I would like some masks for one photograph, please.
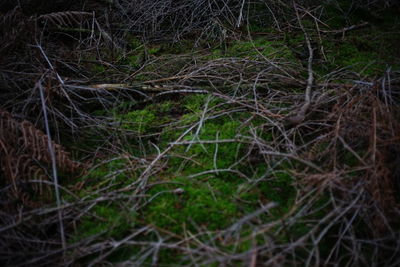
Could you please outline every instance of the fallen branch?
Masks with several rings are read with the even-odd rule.
[[[364,28],[368,26],[370,26],[369,22],[362,22],[362,23],[354,25],[349,26],[339,30],[329,30],[331,31],[325,30],[320,30],[320,32],[325,33],[327,34],[332,33],[335,35],[343,35],[348,32]]]
[[[311,103],[311,90],[314,82],[314,78],[312,65],[313,59],[313,49],[310,40],[306,31],[301,21],[298,11],[297,4],[293,3],[297,18],[299,24],[304,34],[305,39],[308,49],[309,54],[307,67],[308,75],[307,83],[305,93],[305,101],[303,105],[300,109],[295,115],[287,117],[285,120],[285,124],[288,125],[297,125],[304,121],[307,112]]]

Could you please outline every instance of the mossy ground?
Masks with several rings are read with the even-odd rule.
[[[151,225],[163,231],[177,235],[195,234],[201,232],[217,232],[228,228],[244,216],[271,202],[277,203],[277,207],[259,217],[260,224],[286,215],[294,206],[297,190],[291,171],[293,162],[283,162],[275,165],[274,171],[269,173],[269,167],[264,160],[249,161],[240,159],[250,149],[248,144],[241,142],[217,142],[221,140],[239,140],[240,136],[250,135],[249,130],[254,130],[267,142],[272,141],[273,133],[260,127],[262,123],[246,110],[219,115],[231,107],[219,99],[209,95],[189,95],[163,101],[159,100],[140,106],[132,102],[124,102],[108,112],[122,128],[130,133],[124,148],[133,155],[153,158],[176,140],[190,125],[195,127],[180,141],[187,142],[176,146],[169,153],[170,157],[164,164],[162,171],[149,179],[151,186],[146,192],[146,202],[136,214],[119,200],[94,205],[88,214],[82,217],[70,242],[95,235],[100,235],[120,239],[135,225]],[[270,59],[278,58],[294,64],[306,63],[305,59],[300,56],[304,51],[304,36],[296,33],[278,40],[265,37],[256,37],[252,40],[237,40],[215,45],[212,49],[194,48],[189,41],[177,45],[163,44],[151,45],[134,38],[130,41],[131,51],[119,59],[121,63],[138,70],[150,57],[159,59],[158,63],[145,65],[143,73],[136,77],[137,82],[155,78],[154,73],[174,73],[197,56],[203,61],[234,57],[259,60],[264,57]],[[314,68],[319,78],[337,69],[346,68],[369,79],[382,74],[390,63],[396,66],[396,62],[390,62],[394,44],[399,38],[381,34],[378,27],[347,34],[343,37],[327,36],[322,42],[316,41],[318,53]],[[143,169],[139,168],[134,171],[124,171],[130,164],[128,160],[118,159],[101,165],[81,179],[88,185],[77,193],[80,197],[96,198],[94,192],[106,186],[122,188],[135,182]],[[306,233],[310,228],[301,222],[286,230],[291,234],[282,235],[282,240]],[[169,250],[169,254],[162,251],[161,259],[165,264],[179,258],[180,253]],[[124,257],[113,257],[114,262],[139,253],[137,249],[127,247],[120,250]],[[237,251],[246,251],[251,244],[243,242]],[[332,20],[330,25],[339,26],[344,24],[344,20]],[[154,238],[150,235],[139,237],[145,241]],[[315,214],[314,218],[322,217],[325,209],[321,209],[321,214]],[[224,250],[233,249],[221,243]],[[201,141],[216,141],[213,143],[201,143]],[[246,127],[241,127],[246,120]],[[324,205],[323,197],[320,206]],[[159,63],[169,61],[164,65]],[[243,232],[249,230],[244,227]]]
[[[287,213],[293,203],[296,193],[288,166],[282,165],[264,181],[256,181],[268,168],[262,163],[240,162],[240,158],[247,149],[245,144],[234,142],[215,144],[195,144],[200,140],[220,140],[235,139],[238,134],[245,135],[248,129],[257,127],[260,121],[255,120],[246,128],[241,127],[242,122],[250,117],[250,113],[234,113],[230,116],[212,118],[209,114],[217,114],[228,107],[219,99],[204,95],[191,95],[180,100],[180,107],[176,107],[177,102],[169,101],[151,104],[139,110],[130,109],[131,105],[125,104],[111,111],[120,122],[123,129],[130,130],[137,136],[142,136],[140,141],[145,147],[146,153],[155,153],[154,148],[146,144],[156,133],[160,151],[164,149],[184,131],[186,126],[198,122],[203,115],[205,106],[209,110],[202,125],[194,128],[182,141],[194,141],[194,144],[178,146],[171,152],[172,157],[162,172],[150,179],[149,183],[154,185],[146,193],[148,202],[136,215],[120,202],[100,203],[93,207],[89,213],[81,218],[71,242],[90,236],[97,235],[118,239],[136,225],[153,225],[159,229],[179,235],[187,232],[196,233],[204,231],[217,232],[225,229],[247,214],[256,211],[262,204],[275,203],[279,206],[261,217],[266,222]],[[100,165],[81,180],[86,181],[84,189],[77,193],[83,197],[90,195],[90,198],[95,198],[99,195],[91,193],[104,187],[121,188],[130,184],[140,172],[121,171],[128,166],[127,160],[117,159]],[[131,147],[139,147],[138,140],[131,140]],[[240,172],[255,179],[249,182]],[[171,113],[172,106],[179,110]],[[132,250],[128,255],[134,254],[136,250]],[[169,125],[172,121],[174,126]]]

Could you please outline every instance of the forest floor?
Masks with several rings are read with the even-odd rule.
[[[360,218],[352,222],[352,216],[366,208],[355,200],[368,193],[381,208],[398,204],[392,172],[395,159],[387,156],[391,148],[400,153],[399,146],[385,143],[398,135],[393,129],[394,117],[381,90],[390,90],[383,84],[399,66],[397,46],[400,38],[381,31],[377,26],[369,25],[353,31],[310,36],[314,57],[311,64],[314,75],[310,107],[304,119],[293,124],[287,118],[300,112],[307,84],[308,49],[303,32],[285,34],[274,32],[251,33],[245,39],[223,40],[214,48],[194,48],[190,40],[175,44],[143,44],[133,37],[131,51],[121,56],[119,63],[137,67],[138,71],[121,83],[144,83],[140,89],[147,95],[142,101],[125,101],[117,104],[110,110],[99,110],[99,115],[113,118],[111,125],[119,130],[105,130],[110,136],[109,142],[100,146],[95,165],[80,181],[79,189],[73,193],[87,203],[78,223],[71,231],[70,244],[86,238],[89,255],[95,255],[92,263],[105,261],[166,266],[191,264],[204,266],[224,264],[256,266],[259,261],[267,266],[307,258],[315,262],[334,253],[343,253],[345,257],[353,257],[347,244],[353,241],[337,239],[349,235],[354,238],[369,227],[386,228],[381,219],[375,218],[366,226]],[[381,164],[383,169],[369,168],[374,160]],[[353,195],[354,202],[348,203],[342,194]],[[89,144],[85,137],[78,146]],[[276,252],[286,247],[291,253]],[[115,80],[111,79],[102,83],[113,84]],[[106,153],[111,146],[118,150]],[[101,71],[103,66],[95,65]]]
[[[144,42],[136,36],[130,36],[127,50],[119,51],[116,47],[109,64],[97,58],[83,58],[82,63],[87,70],[97,74],[86,86],[104,98],[104,108],[88,99],[85,105],[92,106],[93,123],[81,128],[73,137],[61,134],[60,140],[74,156],[87,164],[88,168],[84,174],[74,178],[60,172],[62,206],[30,212],[37,222],[58,216],[56,210],[62,209],[66,239],[63,251],[64,264],[139,266],[242,266],[321,265],[336,263],[367,265],[372,261],[398,263],[399,247],[399,219],[398,214],[400,186],[399,178],[400,168],[399,116],[400,24],[396,16],[388,16],[385,20],[374,22],[354,21],[355,29],[339,27],[334,20],[331,26],[318,30],[312,20],[299,21],[298,27],[280,31],[259,26],[245,29],[240,33],[228,32],[226,37],[212,42],[188,38],[175,42]],[[27,263],[40,262],[40,258],[35,258]],[[56,223],[52,230],[58,233]]]

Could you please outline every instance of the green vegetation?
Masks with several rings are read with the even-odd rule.
[[[277,162],[272,169],[263,161],[252,163],[241,159],[249,148],[248,144],[236,141],[253,131],[266,142],[275,142],[273,132],[262,127],[264,120],[253,117],[250,111],[233,112],[228,115],[221,115],[232,107],[223,100],[209,95],[193,94],[169,100],[157,101],[142,106],[135,102],[124,102],[115,107],[111,113],[122,129],[127,130],[133,134],[125,149],[138,156],[137,150],[146,151],[147,155],[168,149],[169,144],[181,136],[189,127],[194,126],[171,151],[162,171],[149,179],[150,185],[143,206],[136,214],[115,204],[98,204],[91,210],[91,214],[83,217],[71,241],[95,235],[102,235],[106,238],[120,239],[130,231],[131,227],[151,225],[160,231],[179,236],[204,232],[215,233],[226,230],[242,218],[257,211],[263,205],[274,202],[277,206],[257,217],[259,226],[285,217],[296,209],[296,198],[298,191],[292,169],[303,165],[295,161]],[[379,63],[388,61],[388,54],[378,50],[384,40],[367,38],[368,32],[365,37],[350,33],[345,39],[325,38],[318,47],[323,49],[324,56],[318,50],[314,68],[318,74],[325,75],[338,68],[345,68],[369,77],[380,75],[385,69],[385,65]],[[304,34],[285,35],[285,41],[269,40],[263,37],[256,37],[253,41],[238,40],[198,52],[199,61],[229,58],[256,59],[278,59],[297,64],[306,60],[299,55],[304,47]],[[172,71],[181,67],[182,62],[172,62],[163,66],[169,55],[194,52],[190,44],[183,42],[176,46],[166,44],[156,45],[146,45],[134,38],[131,43],[132,53],[126,58],[131,67],[139,68],[146,57],[160,58],[162,64],[147,66],[144,71]],[[129,164],[126,160],[115,160],[94,170],[84,179],[87,183],[86,189],[80,192],[80,196],[90,195],[93,190],[109,185],[117,189],[133,184],[142,171],[118,172]],[[280,233],[276,237],[276,242],[287,242],[305,235],[312,229],[308,223],[298,222],[289,226],[283,231],[278,227],[273,228]],[[324,194],[313,207],[318,211],[307,216],[306,220],[321,220],[329,210],[329,198]],[[122,247],[109,258],[116,262],[137,255],[137,248]],[[169,264],[175,259],[186,263],[185,257],[175,250],[161,250],[160,261]],[[246,241],[234,248],[229,245],[219,244],[225,251],[246,252],[252,244]],[[356,167],[360,163],[353,154],[345,151],[343,158],[349,168]],[[328,254],[335,241],[331,238],[321,241],[321,254]],[[327,142],[321,142],[310,152],[319,155],[329,147]],[[283,102],[271,103],[272,108],[289,107]],[[245,236],[252,228],[248,226],[241,226],[241,235]],[[138,81],[152,78],[145,75],[135,77]],[[202,242],[206,242],[208,237],[198,237]],[[153,147],[152,142],[157,142],[157,149]],[[150,237],[140,237],[145,241]],[[323,157],[319,164],[325,163]],[[242,125],[247,120],[246,128]]]
[[[127,1],[86,1],[81,2],[103,7],[86,13],[56,11],[46,14],[24,15],[39,28],[44,24],[43,37],[33,33],[30,40],[43,40],[40,46],[24,41],[13,48],[0,42],[0,61],[5,63],[0,76],[0,84],[8,94],[0,93],[0,125],[7,127],[0,134],[0,205],[6,213],[0,219],[0,234],[6,238],[0,245],[0,265],[48,265],[195,266],[245,266],[396,265],[399,252],[399,204],[397,183],[400,148],[398,134],[400,55],[398,48],[400,23],[396,4],[391,11],[373,1],[302,1],[288,4],[284,1],[215,1],[207,6],[203,0],[198,2],[149,0],[135,6]],[[72,45],[52,36],[61,23],[68,24]],[[24,153],[6,143],[10,136],[25,146]],[[27,255],[27,261],[18,258],[6,259],[7,250]],[[44,196],[42,186],[44,182],[54,191],[53,196]],[[47,152],[49,135],[54,142],[55,156]],[[12,68],[16,58],[30,61]],[[13,13],[5,16],[4,23],[21,14]],[[39,252],[33,251],[37,244],[45,244]],[[309,62],[309,49],[313,49],[313,60]],[[11,109],[21,113],[11,118]],[[57,187],[54,170],[61,181]],[[82,29],[74,32],[75,22]],[[66,56],[69,47],[75,49]]]
[[[236,58],[257,59],[262,59],[265,57],[269,59],[284,59],[289,61],[294,59],[292,52],[283,42],[275,40],[272,41],[262,37],[256,37],[252,40],[239,40],[228,43],[223,46],[219,46],[211,50],[210,55],[206,58],[211,59],[228,58],[232,57]]]
[[[183,193],[178,195],[171,192],[170,188],[163,186],[157,186],[149,192],[154,198],[148,205],[144,212],[146,222],[155,224],[156,226],[173,232],[177,234],[181,234],[186,231],[196,232],[203,228],[212,231],[224,229],[234,222],[240,216],[237,205],[234,203],[235,185],[235,181],[224,181],[219,177],[211,178],[206,180],[191,179],[184,177],[182,178],[176,178],[170,181],[175,182],[180,185],[179,189],[183,189]]]
[[[136,220],[136,216],[128,214],[130,212],[122,212],[120,207],[110,204],[100,204],[95,206],[93,210],[91,210],[90,215],[87,215],[81,218],[80,223],[78,227],[74,236],[70,240],[71,244],[82,239],[97,235],[101,235],[105,237],[111,237],[117,239],[122,239],[132,226],[133,228]]]
[[[245,215],[256,211],[260,201],[266,204],[273,202],[277,204],[270,214],[261,217],[266,223],[282,216],[291,209],[296,193],[293,183],[293,179],[284,165],[273,173],[264,181],[249,184],[239,173],[243,172],[248,175],[261,175],[267,171],[266,165],[257,163],[250,170],[247,162],[237,163],[245,150],[245,145],[235,142],[206,144],[196,143],[198,141],[234,140],[238,134],[247,134],[248,128],[241,127],[241,122],[249,118],[250,113],[234,113],[230,116],[219,116],[211,119],[209,114],[218,114],[227,108],[222,100],[204,95],[191,95],[181,100],[180,112],[185,114],[178,117],[168,116],[176,103],[171,101],[150,104],[139,110],[134,110],[134,103],[125,103],[113,111],[122,128],[133,131],[136,135],[143,136],[159,132],[160,149],[165,149],[168,143],[161,140],[170,141],[182,134],[183,130],[170,129],[169,126],[161,127],[175,120],[174,125],[186,125],[200,122],[205,113],[203,124],[196,127],[181,140],[194,144],[175,147],[173,154],[180,156],[168,159],[168,167],[161,173],[150,180],[155,184],[147,193],[147,203],[137,216],[113,204],[107,205],[96,205],[90,215],[83,217],[71,241],[94,235],[104,235],[118,240],[128,230],[130,225],[152,224],[159,229],[180,235],[187,231],[193,233],[201,231],[220,231],[229,227]],[[90,195],[92,191],[108,185],[117,188],[121,188],[133,182],[135,173],[118,172],[129,163],[125,160],[114,160],[106,164],[102,164],[82,179],[87,182],[85,188],[80,192],[80,196]],[[257,127],[261,120],[254,120],[252,128]],[[117,110],[125,110],[126,113],[119,114]],[[149,146],[146,151],[153,151]],[[99,221],[98,216],[104,219]]]

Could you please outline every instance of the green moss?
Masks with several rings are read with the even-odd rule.
[[[203,230],[215,231],[225,229],[247,214],[253,212],[257,209],[259,201],[268,202],[273,201],[279,204],[278,208],[272,210],[271,215],[265,214],[259,217],[266,221],[272,220],[284,215],[289,209],[293,203],[295,195],[295,191],[292,185],[292,178],[288,176],[278,178],[274,177],[270,182],[262,181],[255,187],[251,187],[242,180],[233,177],[229,178],[216,175],[204,180],[194,179],[190,179],[183,177],[173,179],[174,182],[179,183],[179,188],[183,189],[183,193],[174,195],[173,191],[176,187],[161,185],[155,186],[149,193],[153,198],[142,214],[148,223],[152,223],[161,228],[181,235],[184,231],[197,232]]]
[[[285,41],[288,45],[289,46],[293,48],[300,46],[303,46],[305,42],[305,38],[304,34],[300,33],[291,34],[289,33],[285,33]]]
[[[172,192],[177,186],[158,185],[148,193],[153,198],[143,214],[147,222],[151,222],[164,229],[177,233],[183,233],[186,229],[196,233],[200,228],[213,231],[224,229],[249,212],[253,212],[258,206],[260,200],[278,202],[281,212],[286,212],[293,203],[295,190],[292,184],[292,177],[285,172],[276,172],[270,180],[261,182],[257,186],[249,187],[243,177],[232,171],[216,171],[230,168],[239,158],[243,152],[244,146],[237,142],[208,144],[195,144],[176,147],[173,153],[182,155],[184,157],[174,157],[169,160],[167,172],[174,178],[170,181],[177,183],[184,190],[184,194],[176,194]],[[197,127],[183,139],[187,141],[234,139],[238,133],[246,133],[248,127],[241,127],[241,120],[247,119],[251,114],[242,113],[211,119],[206,119],[197,132]],[[189,113],[181,117],[181,121],[193,123],[199,121],[207,102],[208,113],[226,109],[225,105],[221,105],[220,100],[201,95],[187,96],[182,102],[184,110]],[[238,165],[232,169],[251,175],[248,163]],[[261,166],[257,170],[265,172],[265,165]],[[197,175],[205,171],[211,171],[207,174]],[[171,141],[171,135],[166,138]]]
[[[224,47],[219,46],[210,50],[208,55],[204,59],[213,60],[220,58],[233,57],[255,59],[262,57],[275,58],[281,58],[289,60],[295,59],[291,50],[281,41],[276,40],[272,41],[262,37],[257,37],[251,41],[242,40],[238,40],[228,44]]]
[[[193,113],[197,113],[202,112],[202,108],[208,96],[204,95],[192,95],[184,98],[183,103],[183,107],[188,111]],[[216,101],[216,99],[212,100],[215,101]]]
[[[128,44],[130,49],[135,50],[133,49],[137,49],[143,46],[143,43],[142,42],[138,37],[134,36],[130,36],[126,39],[128,39]]]
[[[140,52],[136,52],[133,54],[128,55],[127,58],[128,64],[132,67],[136,68],[140,67],[144,60],[144,52],[142,51],[138,51]]]
[[[289,209],[294,202],[296,191],[293,185],[293,177],[286,171],[282,170],[282,171],[275,172],[274,177],[264,182],[259,184],[261,191],[263,195],[267,200],[275,202],[279,204],[278,208],[273,210],[274,214],[279,217],[285,214]]]
[[[149,192],[154,196],[160,194],[149,205],[144,215],[147,221],[156,224],[158,227],[181,234],[186,229],[192,231],[198,231],[200,227],[212,230],[222,229],[226,227],[233,221],[237,214],[237,209],[232,200],[231,196],[235,189],[235,185],[225,181],[217,179],[212,179],[208,182],[204,182],[182,178],[177,178],[173,180],[180,183],[184,193],[177,195],[170,192],[166,186],[157,186]]]
[[[345,27],[349,22],[350,16],[347,15],[351,8],[351,1],[345,1],[339,0],[341,1],[333,1],[324,3],[324,23],[326,23],[330,26],[334,28],[338,28]]]
[[[277,40],[271,41],[264,38],[258,38],[252,41],[235,41],[232,45],[228,47],[226,55],[234,57],[247,57],[252,58],[261,56],[282,58],[289,59],[293,59],[293,56],[291,50],[287,48],[283,42]]]
[[[222,49],[218,48],[215,48],[211,50],[209,55],[206,57],[204,58],[211,60],[213,60],[224,57],[224,51]]]
[[[150,142],[154,143],[162,151],[190,127],[202,120],[182,140],[192,144],[176,145],[156,163],[154,175],[149,177],[147,191],[142,191],[148,201],[135,215],[123,208],[124,204],[119,199],[111,203],[99,202],[87,214],[80,218],[76,232],[69,241],[74,242],[90,236],[101,235],[99,239],[120,239],[126,237],[132,228],[138,229],[144,226],[154,226],[155,231],[136,238],[148,242],[157,241],[166,230],[183,237],[188,233],[194,234],[200,241],[209,242],[211,238],[196,234],[227,229],[241,218],[253,213],[267,203],[274,202],[278,206],[251,220],[251,226],[245,224],[237,228],[237,235],[244,240],[233,245],[215,241],[215,247],[231,255],[247,251],[256,243],[264,246],[266,240],[255,236],[255,241],[246,239],[255,227],[281,218],[294,208],[305,209],[304,205],[297,208],[294,204],[297,192],[296,183],[289,169],[301,163],[286,162],[276,165],[272,156],[267,163],[255,148],[244,142],[200,143],[196,141],[217,141],[255,134],[266,143],[275,141],[273,127],[265,126],[265,119],[254,119],[250,111],[233,112],[236,107],[224,100],[208,95],[174,96],[167,98],[176,100],[164,101],[158,99],[153,102],[139,105],[135,101],[118,104],[111,112],[99,111],[97,115],[112,115],[116,122],[120,122],[122,130],[129,130],[129,134],[120,139],[127,140],[122,149],[135,156],[145,150],[143,160],[133,167],[131,162],[123,159],[115,160],[97,167],[81,179],[86,186],[75,194],[90,200],[99,197],[100,188],[102,193],[132,185],[147,165],[158,153]],[[379,29],[373,28],[373,34],[360,31],[347,34],[343,39],[327,35],[322,44],[328,59],[316,58],[313,66],[319,75],[326,74],[337,68],[345,67],[369,76],[378,75],[383,69],[382,62],[391,56],[393,48],[389,51],[386,38],[371,37],[380,35]],[[139,82],[153,78],[168,77],[177,73],[197,55],[190,42],[171,44],[144,44],[138,39],[133,37],[129,42],[130,52],[120,61],[134,69],[142,66],[145,60],[157,57],[156,63],[150,63],[134,79]],[[298,63],[297,50],[304,49],[304,34],[297,32],[291,36],[287,35],[286,42],[268,39],[264,37],[254,37],[254,41],[240,40],[226,43],[208,51],[199,61],[230,57],[251,59],[280,58],[287,62]],[[324,206],[330,201],[330,196],[321,196],[321,201],[309,208],[315,212],[288,224],[287,229],[281,225],[267,233],[277,244],[292,241],[309,232],[312,227],[332,209]],[[183,263],[186,256],[180,251],[160,247],[159,260],[160,264]],[[115,251],[107,260],[118,261],[141,254],[143,247],[128,246]],[[293,104],[288,102],[273,101],[266,108],[279,109],[282,116]],[[356,166],[358,161],[351,153],[342,152],[343,163],[349,166]],[[336,28],[349,22],[343,17],[333,22]],[[313,22],[305,21],[305,25],[313,38]],[[262,23],[250,27],[264,32],[268,31]],[[330,241],[325,238],[319,252],[324,253],[323,247],[331,246]],[[239,161],[250,149],[253,154],[244,161]],[[193,57],[183,57],[173,56],[191,52]],[[293,94],[294,88],[280,88]],[[97,72],[105,71],[103,66],[99,64]],[[323,150],[328,143],[321,143],[319,150]],[[174,235],[168,234],[169,241],[174,240]],[[198,54],[205,54],[203,49]],[[269,166],[275,166],[272,171]]]
[[[164,102],[163,102],[157,105],[154,105],[155,108],[161,113],[167,113],[171,111],[172,109],[173,111],[174,105],[177,105],[177,103],[170,101],[166,101]]]
[[[109,189],[116,189],[121,187],[130,183],[135,173],[131,172],[129,173],[125,172],[121,172],[129,163],[127,159],[118,159],[112,160],[103,164],[99,164],[96,168],[91,169],[89,173],[79,178],[79,181],[84,183],[85,185],[82,189],[75,193],[79,196],[87,198],[89,197],[93,198],[98,196],[91,194],[100,188],[109,186]]]
[[[135,215],[121,211],[121,207],[116,206],[112,204],[97,204],[92,210],[90,215],[83,216],[79,223],[75,234],[70,239],[70,243],[76,242],[88,237],[96,235],[103,235],[106,237],[112,237],[117,239],[122,238],[129,229],[134,226]]]
[[[391,23],[386,24],[386,19],[375,21],[374,19],[361,19],[363,11],[359,8],[355,8],[346,1],[337,1],[334,7],[329,5],[325,9],[325,16],[332,17],[332,21],[323,21],[332,27],[331,30],[341,29],[350,25],[356,25],[364,21],[369,21],[370,23],[368,27],[347,32],[342,36],[332,34],[322,35],[316,35],[314,26],[310,24],[308,34],[312,42],[313,48],[315,48],[313,69],[321,76],[331,73],[340,68],[345,68],[371,78],[382,75],[388,65],[395,67],[399,65],[396,59],[398,58],[398,47],[399,38],[397,35],[383,33],[389,30],[398,31],[399,23],[393,21],[393,15],[390,19]],[[286,33],[285,39],[287,44],[294,52],[298,59],[306,66],[308,57],[308,49],[305,43],[304,34],[296,32],[294,33]],[[360,16],[354,14],[358,12]],[[368,15],[369,18],[373,17]]]
[[[157,131],[161,131],[161,126],[166,123],[176,120],[176,113],[179,113],[181,108],[176,102],[170,101],[166,101],[159,103],[150,104],[135,111],[136,106],[136,102],[129,102],[124,102],[117,106],[113,111],[114,117],[116,120],[121,122],[121,128],[126,129],[132,131],[138,135],[149,134],[153,133]]]
[[[147,75],[143,74],[138,74],[135,76],[135,80],[140,82],[141,81],[145,81],[149,80],[149,77]]]
[[[383,70],[382,66],[378,64],[379,54],[373,51],[364,51],[355,44],[350,42],[344,42],[342,43],[326,43],[324,46],[328,60],[328,63],[332,66],[346,67],[369,76],[382,72]]]
[[[192,41],[190,40],[181,40],[180,42],[168,43],[163,43],[160,48],[160,52],[161,52],[164,54],[183,54],[192,52],[194,48],[194,45]]]
[[[239,143],[222,143],[220,144],[194,144],[187,147],[180,147],[176,149],[176,153],[182,153],[189,157],[195,157],[197,163],[186,162],[185,160],[178,159],[174,159],[172,164],[181,165],[182,163],[184,167],[182,173],[189,175],[198,172],[216,168],[223,169],[228,167],[235,162],[240,145]],[[240,121],[236,119],[227,117],[220,119],[206,120],[189,134],[184,137],[184,140],[189,141],[206,140],[227,139],[231,139],[235,138],[238,129],[240,125]],[[205,103],[205,101],[208,101],[208,109],[212,109],[216,111],[215,107],[219,102],[220,100],[213,98],[206,100],[206,96],[198,95],[200,96],[192,96],[185,99],[183,108],[190,113],[183,115],[181,121],[186,124],[198,122],[202,115]],[[223,108],[223,106],[218,108]]]
[[[236,143],[224,143],[217,145],[213,144],[209,145],[194,144],[189,150],[188,153],[192,155],[196,155],[196,157],[201,164],[197,166],[195,164],[190,170],[190,172],[197,170],[204,170],[218,168],[224,169],[228,167],[236,161],[238,149],[240,149],[240,144]],[[218,135],[218,139],[231,139],[235,138],[236,130],[240,125],[240,123],[235,121],[227,121],[220,124],[215,122],[206,122],[203,126],[197,138],[200,140],[215,140]],[[185,140],[196,140],[196,136],[192,134],[185,137]],[[215,166],[213,166],[213,160],[214,154],[216,159]]]
[[[268,178],[254,184],[234,172],[213,170],[231,168],[252,177],[260,177],[268,171],[264,163],[253,166],[248,161],[232,166],[246,151],[245,145],[237,142],[230,143],[182,145],[174,148],[164,170],[149,179],[149,184],[161,182],[146,192],[148,204],[138,211],[139,215],[131,214],[113,204],[99,203],[92,210],[95,217],[90,215],[82,217],[72,241],[95,235],[102,234],[101,238],[121,239],[129,233],[129,229],[143,225],[154,225],[156,229],[169,231],[181,236],[188,232],[195,234],[206,231],[218,231],[228,228],[242,218],[260,208],[260,203],[277,202],[280,208],[259,216],[260,223],[271,221],[286,213],[293,204],[295,190],[292,184],[292,178],[286,170],[288,166],[280,165],[277,171]],[[264,122],[260,119],[254,119],[244,128],[241,123],[253,116],[250,112],[233,113],[227,116],[216,116],[232,107],[221,100],[208,95],[190,95],[181,99],[179,107],[175,101],[156,102],[148,105],[139,110],[134,110],[135,103],[127,102],[116,107],[113,112],[116,119],[122,122],[122,126],[139,134],[151,133],[165,121],[178,120],[174,127],[184,125],[183,129],[165,127],[160,134],[161,141],[157,144],[161,149],[187,129],[188,124],[197,123],[200,119],[207,104],[207,111],[200,129],[196,127],[184,138],[188,141],[234,139],[238,133],[248,134],[249,128],[256,128]],[[83,179],[88,182],[79,195],[83,197],[96,190],[109,186],[114,190],[132,183],[142,170],[137,173],[124,172],[114,177],[107,177],[112,173],[125,169],[129,163],[125,160],[116,160],[100,166]],[[175,262],[184,262],[184,256],[181,252],[162,248],[159,255],[160,264]],[[106,259],[113,261],[120,261],[141,253],[134,247],[128,246],[117,250]],[[228,252],[245,252],[253,245],[249,240],[236,245],[222,244],[217,241],[219,248]],[[245,236],[251,231],[250,227],[246,224],[241,226],[238,234]],[[260,135],[272,138],[271,133],[260,128],[255,131]],[[173,108],[187,115],[175,117],[170,114]],[[157,240],[155,236],[148,235],[142,238],[146,241]],[[196,175],[207,170],[212,171],[205,175]],[[136,148],[132,142],[127,150]],[[197,237],[205,242],[208,237]],[[174,190],[181,188],[181,193]],[[135,220],[140,217],[140,223]]]
[[[150,56],[158,56],[162,50],[162,46],[160,45],[148,45],[143,43],[138,39],[134,37],[132,37],[129,41],[129,43],[131,50],[128,54],[126,58],[127,63],[131,66],[135,68],[137,68],[141,66],[146,59]]]
[[[106,67],[105,69],[104,65],[96,64],[93,66],[93,70],[98,73],[102,73],[106,71]]]
[[[146,222],[177,233],[182,233],[186,228],[195,231],[200,227],[210,230],[224,229],[248,212],[254,211],[257,207],[260,199],[268,199],[268,201],[276,201],[283,206],[289,205],[291,190],[290,178],[282,174],[278,174],[269,182],[262,182],[259,186],[246,190],[241,190],[246,183],[236,172],[214,172],[208,175],[188,177],[209,170],[230,168],[238,159],[243,152],[244,146],[237,142],[214,144],[194,144],[190,146],[177,146],[173,153],[182,154],[185,158],[175,157],[169,160],[168,168],[163,172],[164,178],[171,182],[178,182],[185,193],[178,195],[171,192],[175,187],[164,185],[156,186],[149,191],[149,198],[155,197],[142,212]],[[246,134],[248,127],[241,127],[241,121],[249,118],[252,114],[244,112],[211,119],[207,119],[209,115],[226,109],[227,105],[222,103],[220,99],[204,95],[190,95],[183,99],[179,108],[187,114],[178,119],[184,124],[196,122],[200,120],[207,102],[208,111],[198,133],[196,128],[184,138],[188,141],[226,139],[234,139],[238,133]],[[132,110],[134,103],[127,102],[118,106],[114,111],[114,116],[122,122],[122,127],[133,131],[139,134],[145,134],[150,132],[164,121],[170,121],[169,112],[177,105],[172,100],[163,102],[151,104],[140,110]],[[125,168],[128,163],[124,160],[116,160],[100,166],[83,179],[89,181],[80,195],[84,196],[88,192],[110,184],[116,185],[112,188],[125,185],[133,180],[136,174],[121,173],[108,179],[103,179],[109,174]],[[84,236],[99,232],[119,222],[122,215],[115,214],[112,207],[104,206],[96,212],[108,213],[117,219],[106,222],[95,227],[90,227],[91,217],[85,218],[79,231]],[[243,163],[234,168],[251,176],[247,163]],[[168,141],[174,140],[166,129],[160,136]],[[171,131],[174,136],[181,134],[185,129]],[[262,120],[253,120],[252,128],[263,122]],[[265,166],[257,169],[261,172],[266,172]],[[186,158],[192,158],[194,161],[187,161]],[[263,133],[270,137],[271,133]],[[245,202],[237,202],[239,198]],[[119,114],[120,110],[125,113]]]
[[[157,117],[154,113],[146,109],[142,110],[136,110],[128,113],[124,115],[122,119],[126,121],[126,123],[123,123],[122,126],[123,128],[135,131],[136,132],[140,135],[146,133],[154,123]]]

